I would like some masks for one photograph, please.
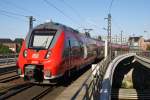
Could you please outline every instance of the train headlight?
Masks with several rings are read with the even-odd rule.
[[[24,50],[23,55],[26,59],[27,56],[27,50]]]
[[[51,51],[48,51],[45,57],[47,60],[51,55]]]

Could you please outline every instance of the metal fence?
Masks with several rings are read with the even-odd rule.
[[[136,52],[136,55],[146,58],[150,59],[150,51],[140,51]]]
[[[12,53],[14,54],[0,54],[0,65],[8,64],[15,63],[18,57],[18,54],[14,53],[16,54]]]
[[[121,51],[119,52],[114,52],[111,58],[109,57],[108,57],[104,59],[99,63],[97,64],[89,75],[78,90],[72,97],[72,100],[80,98],[82,98],[82,100],[89,100],[93,99],[95,100],[99,99],[99,96],[98,96],[100,92],[101,88],[102,81],[108,66],[108,65],[112,59],[120,55],[128,53],[135,53],[136,55],[150,59],[150,51],[139,51],[141,52],[137,51],[139,52],[135,51]]]
[[[95,65],[94,69],[92,69],[92,71],[83,83],[76,93],[72,96],[72,100],[80,98],[82,98],[82,100],[89,100],[93,99],[95,100],[99,99],[99,96],[98,96],[100,92],[104,75],[105,75],[107,68],[110,62],[116,57],[123,54],[129,53],[129,51],[116,51],[118,52],[113,52],[110,58],[110,56],[109,56],[103,59],[102,61]]]
[[[72,100],[77,99],[79,98],[77,97],[83,98],[83,100],[85,100],[98,99],[98,96],[100,92],[102,81],[106,71],[108,65],[111,60],[109,57],[107,57],[100,62],[101,63],[96,64],[94,68],[87,78],[83,83],[82,85],[74,95],[73,94]]]

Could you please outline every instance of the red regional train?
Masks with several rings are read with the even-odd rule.
[[[104,53],[104,43],[105,42],[94,39],[88,37],[71,28],[61,24],[52,22],[48,22],[48,23],[41,24],[32,29],[28,34],[24,42],[23,42],[21,50],[19,54],[18,61],[17,59],[18,74],[26,80],[33,82],[46,83],[51,83],[54,79],[56,83],[58,81],[57,80],[68,73],[72,70],[78,70],[82,68],[88,64],[90,64],[96,60],[96,59],[100,59],[103,57]],[[119,48],[118,45],[114,45],[113,48]]]

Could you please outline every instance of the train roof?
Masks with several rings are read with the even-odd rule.
[[[36,26],[36,27],[33,28],[33,30],[38,29],[51,29],[62,30],[66,30],[71,32],[76,33],[81,36],[86,37],[93,40],[97,41],[101,41],[103,40],[94,39],[96,38],[89,37],[84,34],[83,34],[76,30],[72,28],[62,24],[54,22],[50,21],[52,22],[47,22]]]
[[[33,30],[36,29],[44,29],[42,28],[49,29],[53,29],[62,30],[66,30],[74,32],[79,33],[78,31],[72,28],[62,24],[54,22],[47,22],[36,26]]]

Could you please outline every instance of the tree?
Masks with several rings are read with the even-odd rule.
[[[149,46],[148,44],[146,49],[149,51],[150,51],[150,44]]]
[[[10,48],[1,44],[0,45],[0,54],[6,54],[11,53],[13,52],[9,49]]]

